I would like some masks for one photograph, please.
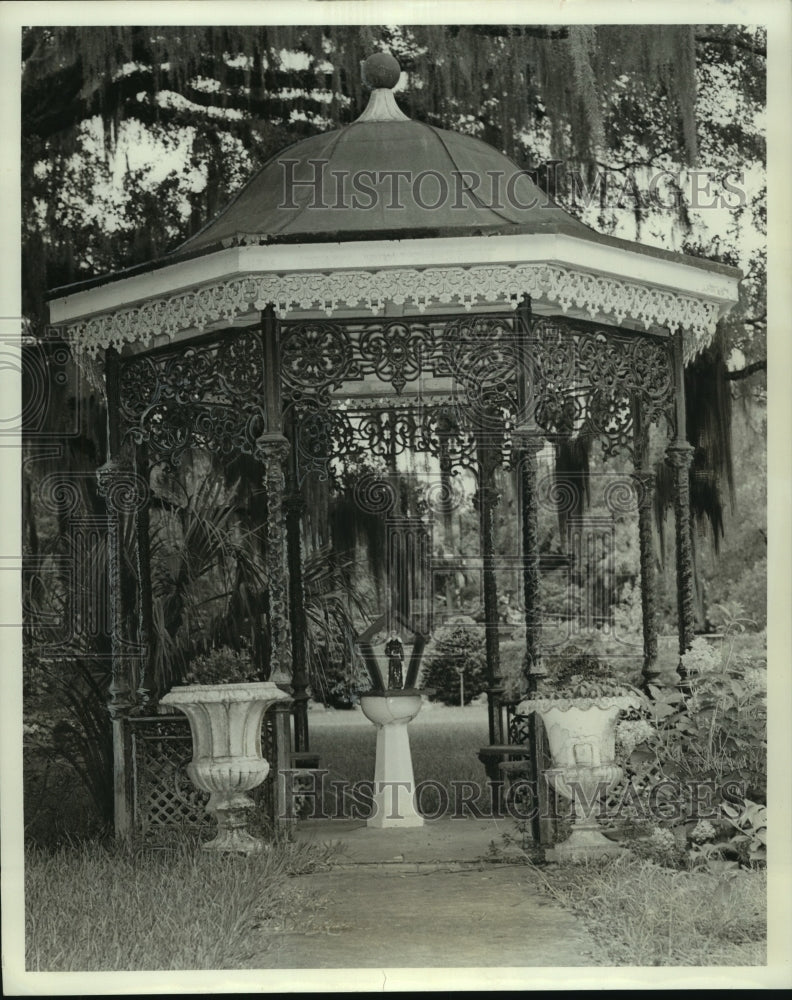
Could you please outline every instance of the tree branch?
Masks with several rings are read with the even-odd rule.
[[[694,39],[698,42],[709,43],[729,47],[734,47],[766,58],[767,51],[765,46],[754,45],[748,42],[735,38],[719,35],[696,35]]]
[[[767,363],[767,359],[761,359],[752,363],[741,369],[726,372],[725,379],[732,381],[737,381],[746,379],[758,371],[766,371]]]

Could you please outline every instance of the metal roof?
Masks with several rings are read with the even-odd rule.
[[[399,78],[396,62],[387,73],[380,74],[365,111],[351,125],[294,143],[268,161],[217,216],[175,250],[159,259],[50,291],[50,300],[124,282],[202,258],[209,263],[233,247],[290,245],[316,255],[323,243],[349,248],[369,242],[377,258],[371,266],[388,266],[392,254],[381,249],[389,245],[436,248],[422,266],[454,264],[460,255],[456,241],[474,248],[486,236],[496,242],[477,259],[483,264],[499,259],[508,238],[526,236],[570,238],[577,246],[575,267],[584,265],[591,246],[591,270],[597,272],[596,258],[626,254],[612,275],[631,273],[633,283],[667,286],[667,277],[654,274],[663,261],[698,271],[697,287],[717,298],[723,290],[705,288],[706,280],[735,282],[742,276],[738,269],[720,263],[598,233],[560,207],[538,187],[529,174],[502,153],[476,138],[411,120],[398,108],[388,77]],[[275,263],[277,272],[290,273],[292,256],[285,248]],[[524,251],[516,262],[535,259]],[[646,279],[638,257],[646,257]],[[453,261],[444,257],[453,245]]]

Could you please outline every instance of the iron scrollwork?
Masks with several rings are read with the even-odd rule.
[[[373,457],[385,459],[397,456],[409,451],[440,456],[446,471],[452,474],[459,468],[473,468],[475,460],[476,440],[472,429],[460,425],[455,408],[447,404],[390,407],[372,406],[367,408],[322,410],[317,406],[303,406],[296,430],[296,447],[301,479],[310,473],[317,473],[322,480],[332,475],[334,459]]]
[[[655,423],[668,417],[674,394],[674,383],[667,341],[647,336],[585,330],[554,320],[540,319],[533,324],[530,345],[536,364],[536,421],[550,439],[560,439],[583,433],[600,439],[606,457],[622,451],[632,454],[634,439],[634,403],[640,406],[644,424]]]
[[[410,450],[438,456],[447,473],[461,467],[475,467],[475,442],[485,433],[503,443],[513,422],[516,395],[513,315],[445,318],[422,321],[352,322],[345,324],[321,321],[283,324],[282,350],[285,407],[294,410],[301,478],[313,470],[323,478],[332,473],[332,459],[370,454],[385,458]],[[334,405],[333,396],[346,383],[366,380],[393,385],[396,398],[355,402],[352,396],[342,406]],[[421,378],[428,375],[446,382],[443,401],[426,400],[422,394]],[[416,399],[398,401],[407,384],[418,383]]]
[[[296,403],[303,399],[320,408],[329,408],[332,393],[348,381],[359,381],[364,375],[355,357],[352,340],[344,325],[334,322],[317,322],[281,325],[281,370],[285,397]]]
[[[500,448],[506,460],[511,450],[511,432],[519,421],[517,383],[521,363],[514,315],[488,315],[374,322],[302,321],[282,324],[281,354],[284,403],[296,416],[301,477],[312,471],[327,476],[332,459],[365,454],[392,455],[410,449],[440,457],[447,469],[474,466],[475,440]],[[205,341],[123,360],[121,375],[121,415],[127,437],[137,443],[148,442],[153,459],[176,465],[191,447],[205,447],[225,455],[255,453],[255,443],[265,426],[261,332],[254,328],[226,333]],[[606,456],[632,449],[634,404],[640,405],[645,424],[666,418],[675,390],[665,339],[603,330],[565,320],[540,318],[532,324],[526,345],[530,366],[525,373],[535,421],[544,436],[554,441],[584,432],[600,438]],[[367,378],[394,386],[396,400],[358,403],[351,395],[341,407],[336,398],[347,383],[362,383]],[[421,397],[422,376],[445,380],[444,400]],[[416,398],[397,400],[406,387],[418,382]]]
[[[203,447],[223,455],[254,454],[256,440],[265,427],[261,336],[259,330],[230,331],[212,340],[125,359],[121,369],[121,419],[127,437],[136,443],[148,443],[152,459],[178,466],[184,453],[194,447]]]

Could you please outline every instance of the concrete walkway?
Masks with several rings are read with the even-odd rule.
[[[337,865],[330,871],[301,876],[297,881],[310,900],[297,926],[272,937],[257,967],[275,969],[509,967],[583,967],[595,964],[593,943],[579,921],[541,892],[538,875],[522,863],[486,861],[490,842],[500,840],[508,822],[442,819],[416,829],[369,830],[363,823],[320,821],[299,823],[296,836],[312,842],[341,844]]]

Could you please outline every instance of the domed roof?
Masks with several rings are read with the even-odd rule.
[[[514,162],[480,140],[410,120],[400,110],[391,91],[401,72],[393,58],[381,53],[365,62],[364,73],[373,90],[367,109],[349,126],[293,144],[270,160],[215,219],[170,255],[51,291],[51,323],[68,325],[74,342],[90,352],[112,345],[149,344],[154,337],[185,336],[236,320],[249,321],[268,303],[282,316],[322,313],[376,314],[387,308],[423,311],[513,305],[525,294],[533,296],[540,311],[607,320],[636,329],[679,328],[687,330],[686,350],[693,351],[712,337],[716,321],[737,301],[740,272],[724,264],[600,234],[553,203]]]
[[[219,215],[178,249],[177,254],[194,253],[239,243],[310,242],[513,233],[563,233],[589,239],[602,238],[551,201],[512,160],[479,139],[408,119],[400,110],[389,87],[376,86],[364,113],[348,126],[297,142],[268,161]],[[372,63],[377,57],[370,57],[364,67],[372,83],[392,82],[391,66]]]

